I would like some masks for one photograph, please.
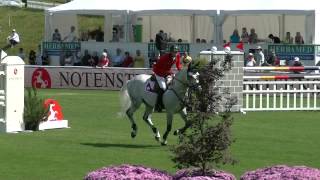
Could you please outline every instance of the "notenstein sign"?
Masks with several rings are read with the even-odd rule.
[[[271,53],[273,50],[280,59],[288,60],[292,60],[295,58],[293,57],[298,57],[302,60],[314,60],[315,58],[315,45],[292,45],[286,44],[276,45],[272,44],[274,45],[268,45],[268,49]]]

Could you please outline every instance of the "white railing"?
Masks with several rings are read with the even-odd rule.
[[[320,80],[316,79],[312,81],[301,80],[301,81],[290,80],[286,81],[243,81],[244,88],[243,93],[243,102],[244,100],[242,111],[278,111],[301,110],[320,110],[320,103],[316,100],[320,92]]]

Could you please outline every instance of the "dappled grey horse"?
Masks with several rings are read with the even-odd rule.
[[[157,99],[157,94],[151,90],[155,87],[155,82],[150,80],[151,75],[142,74],[136,76],[132,79],[127,82],[122,88],[120,92],[120,98],[122,106],[122,113],[127,115],[130,120],[132,129],[131,136],[133,139],[137,133],[137,126],[133,116],[135,111],[139,108],[142,103],[145,104],[145,111],[143,116],[143,120],[149,125],[153,132],[157,141],[160,141],[160,134],[158,130],[154,125],[151,119],[151,115],[155,106]],[[162,145],[167,145],[167,137],[172,128],[172,123],[174,113],[179,113],[186,124],[181,128],[174,131],[174,135],[175,134],[183,133],[190,125],[187,119],[187,115],[186,108],[184,101],[185,96],[189,87],[198,87],[198,73],[193,72],[185,66],[183,69],[176,73],[173,79],[171,84],[163,95],[163,101],[164,107],[166,111],[167,121],[167,126],[166,131],[163,136]]]

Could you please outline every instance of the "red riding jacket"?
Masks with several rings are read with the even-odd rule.
[[[173,74],[171,67],[175,64],[178,70],[181,70],[182,67],[180,63],[180,53],[177,53],[175,58],[170,54],[172,53],[167,53],[160,57],[160,58],[153,66],[153,72],[157,75],[163,77],[165,77],[169,75]]]

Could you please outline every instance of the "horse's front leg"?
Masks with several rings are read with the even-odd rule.
[[[187,113],[186,108],[184,108],[180,111],[180,115],[182,119],[183,119],[185,123],[184,127],[181,128],[174,131],[174,135],[183,134],[187,128],[189,128],[191,125],[190,121],[188,121],[187,117]]]
[[[155,136],[155,139],[158,141],[160,141],[160,134],[158,130],[154,125],[151,118],[151,114],[153,110],[153,107],[152,107],[148,105],[146,105],[146,109],[144,114],[143,119],[149,126],[152,130]]]
[[[161,145],[167,145],[167,137],[172,128],[172,126],[173,114],[168,112],[167,113],[167,127],[165,133],[164,132],[163,139]]]

